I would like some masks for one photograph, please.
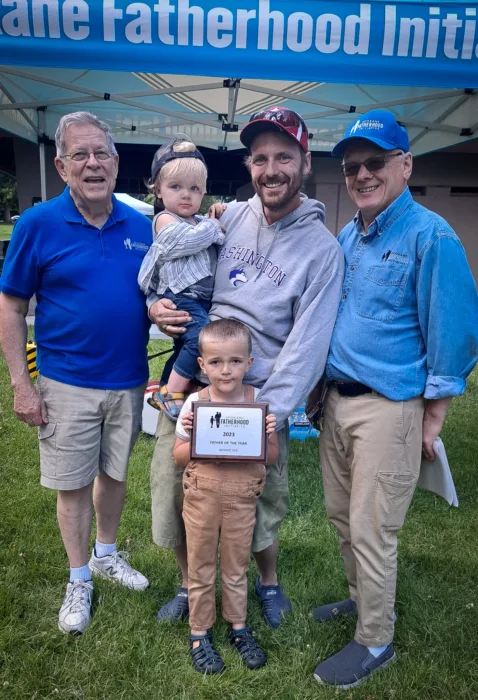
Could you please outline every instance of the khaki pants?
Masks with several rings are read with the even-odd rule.
[[[330,390],[326,401],[323,430],[320,437],[320,451],[326,508],[330,520],[337,530],[352,599],[356,601],[358,608],[358,621],[355,636],[356,642],[368,646],[383,646],[392,642],[394,627],[394,611],[397,565],[397,532],[402,527],[419,475],[421,458],[424,399],[420,397],[404,402],[393,402],[376,393],[350,398],[340,397],[336,390]]]
[[[256,520],[257,501],[264,487],[266,472],[265,466],[257,463],[224,463],[190,462],[184,471],[183,482],[184,496],[183,515],[187,539],[190,624],[192,630],[208,630],[216,620],[215,589],[217,554],[220,542],[220,566],[222,590],[222,612],[224,619],[233,624],[245,622],[247,607],[247,577],[253,533]]]

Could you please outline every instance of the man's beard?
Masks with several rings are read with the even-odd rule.
[[[286,207],[296,196],[299,193],[303,183],[303,178],[302,174],[298,173],[287,183],[285,183],[287,186],[285,192],[279,197],[275,198],[272,200],[267,200],[262,196],[263,192],[262,185],[260,184],[252,183],[255,190],[261,200],[264,207],[271,211],[278,211]]]

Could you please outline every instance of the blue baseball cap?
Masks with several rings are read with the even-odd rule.
[[[409,152],[409,144],[408,135],[405,127],[400,126],[395,117],[390,111],[377,109],[368,112],[360,116],[346,131],[343,139],[332,149],[332,157],[343,157],[345,151],[348,147],[351,141],[358,139],[363,139],[371,142],[385,150],[391,150],[395,148],[399,148],[405,152]]]

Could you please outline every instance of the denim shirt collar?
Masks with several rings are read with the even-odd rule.
[[[354,218],[354,223],[357,231],[362,235],[382,235],[409,207],[414,202],[409,189],[407,186],[403,193],[372,221],[368,228],[368,234],[365,233],[362,216],[359,210]]]

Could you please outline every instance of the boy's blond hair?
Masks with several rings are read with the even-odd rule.
[[[190,174],[197,178],[197,184],[204,196],[206,191],[207,173],[207,169],[204,163],[198,157],[189,157],[185,158],[178,157],[171,160],[164,165],[159,171],[154,181],[148,182],[148,189],[152,194],[156,194],[161,184],[166,178],[171,179],[175,177],[181,172],[189,175]],[[176,141],[171,145],[164,146],[164,152],[173,151],[173,153],[194,153],[196,150],[196,145],[189,140],[185,139]],[[160,157],[162,149],[158,150],[157,155]]]
[[[199,335],[199,339],[198,343],[200,356],[203,353],[205,342],[213,340],[218,341],[235,340],[242,339],[247,345],[249,355],[251,354],[252,348],[252,343],[250,331],[244,323],[231,319],[220,319],[212,322],[203,327]]]

